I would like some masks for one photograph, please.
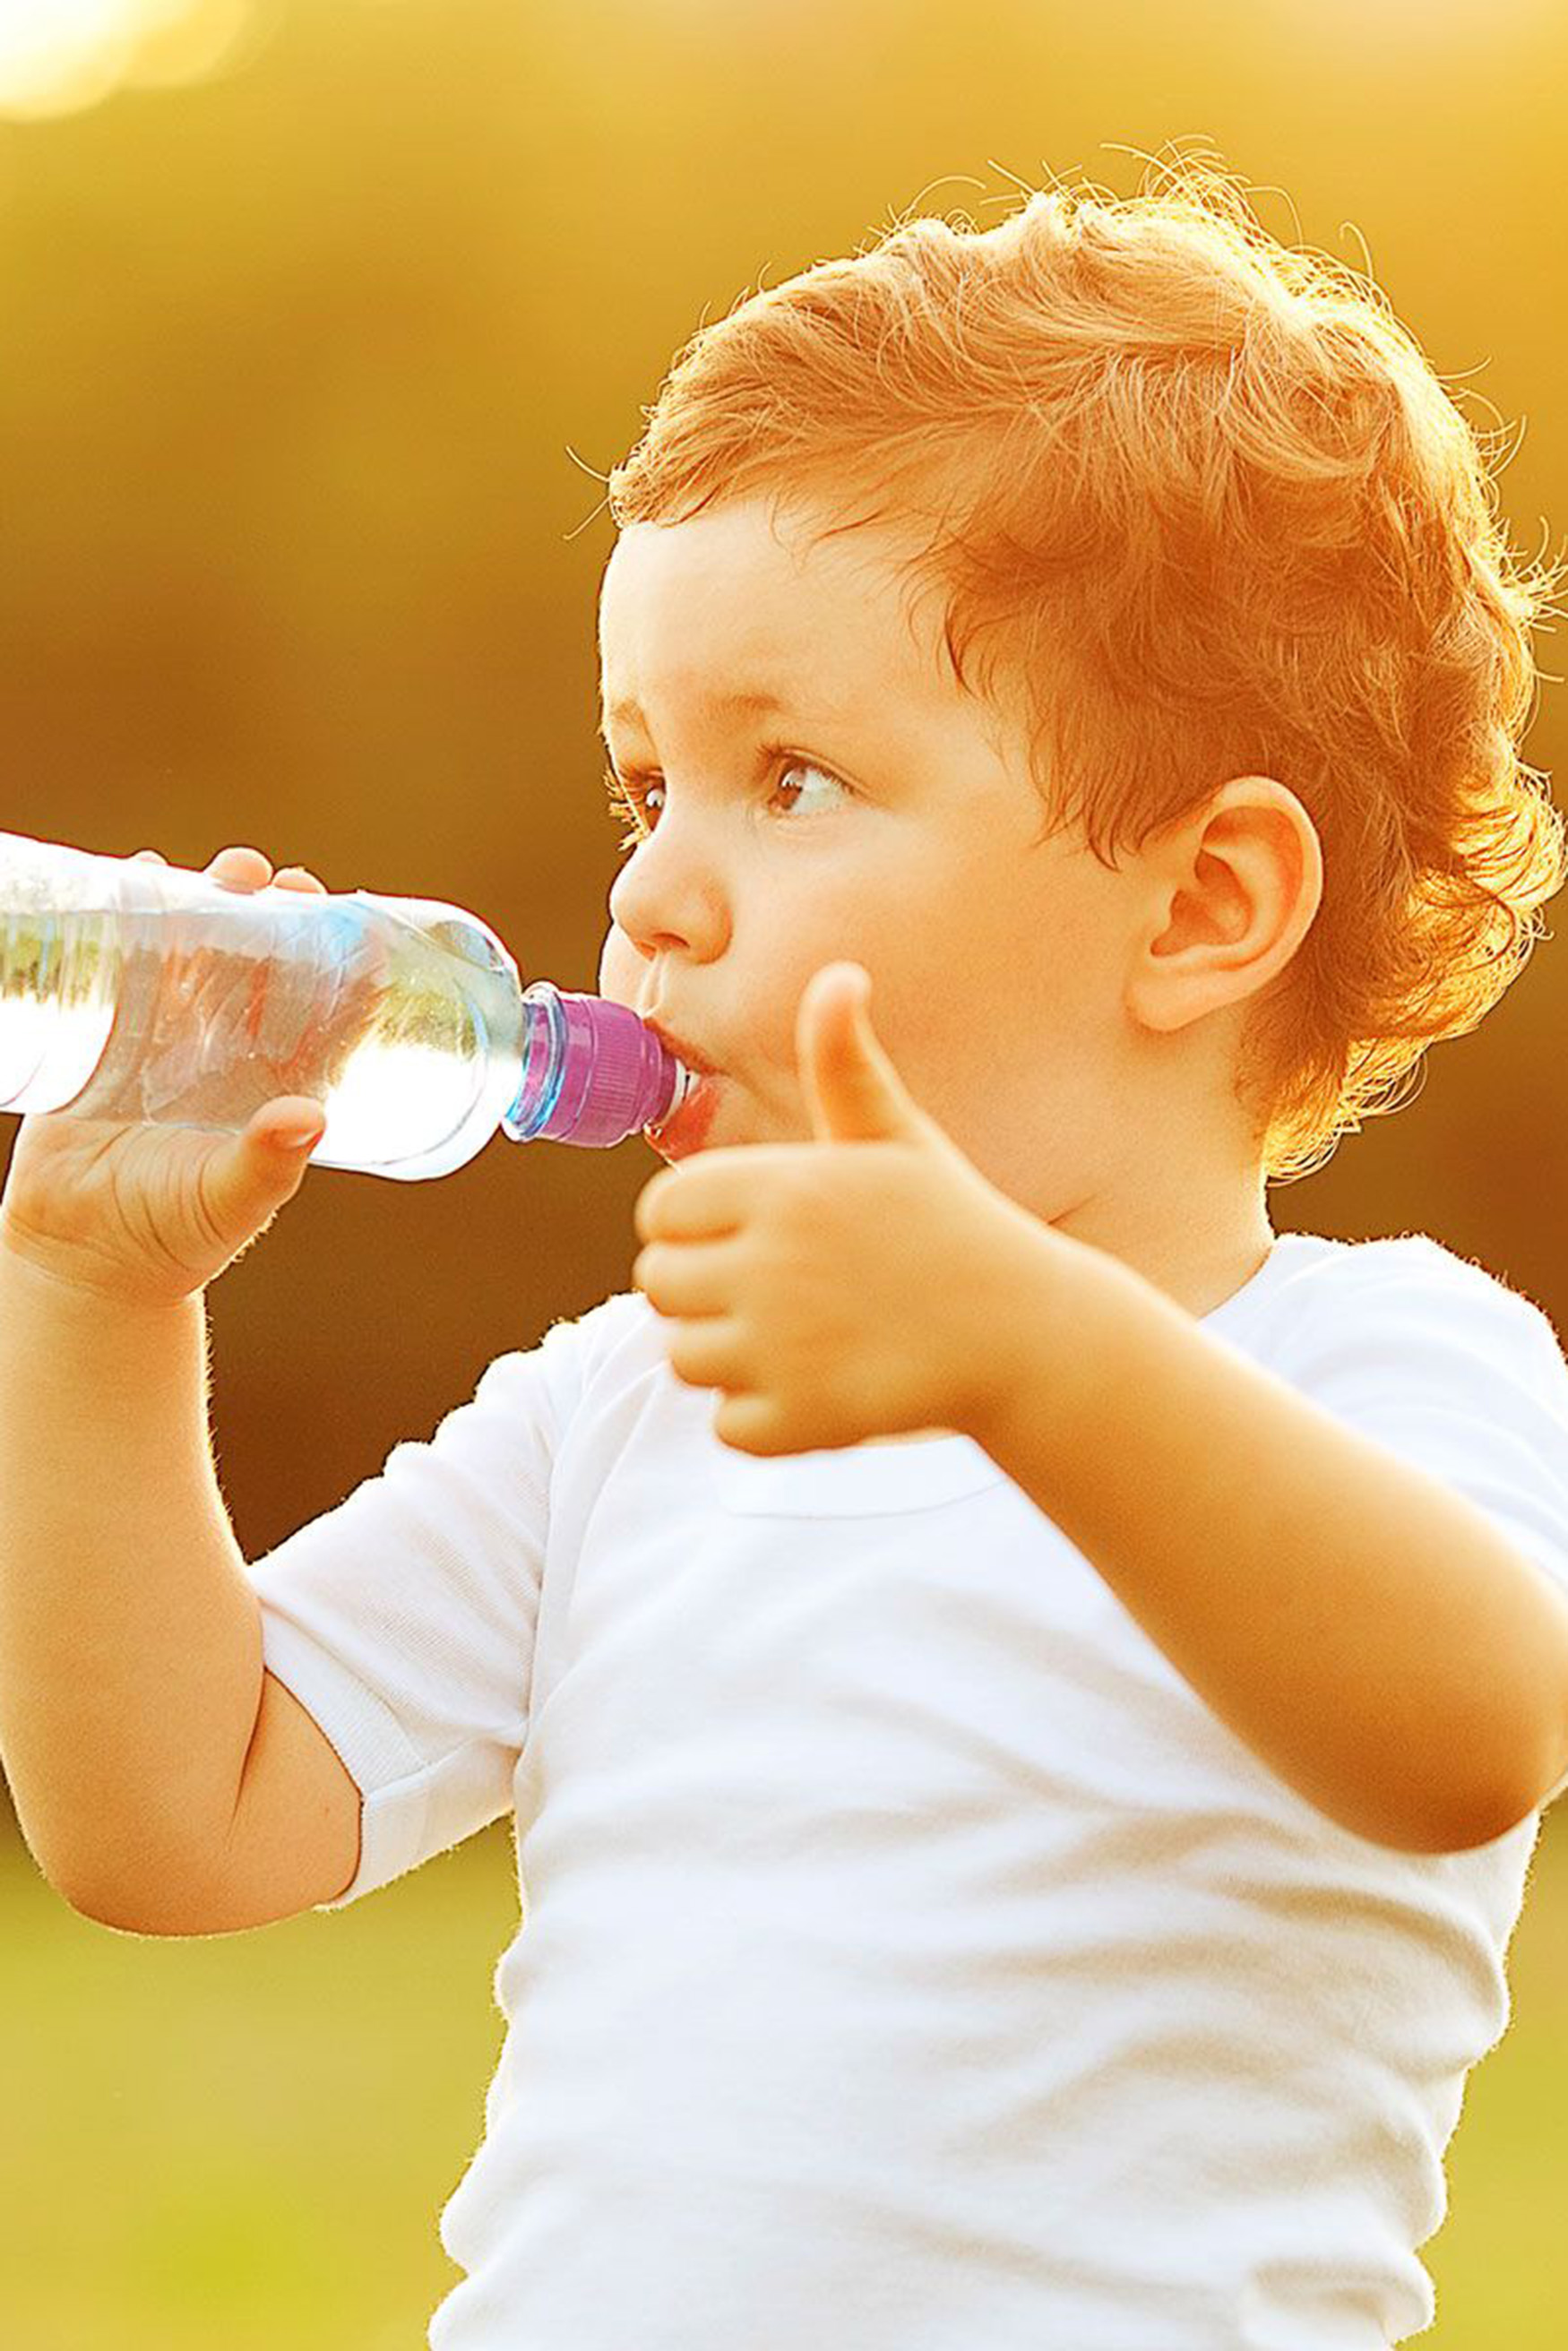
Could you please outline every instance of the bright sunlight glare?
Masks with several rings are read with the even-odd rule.
[[[1560,7],[1560,0],[1273,0],[1273,12],[1282,33],[1308,35],[1315,45],[1328,39],[1359,59],[1376,55],[1382,61],[1405,61],[1417,68],[1429,58],[1485,47],[1551,25]]]
[[[67,114],[92,105],[123,84],[177,84],[198,78],[225,63],[252,15],[252,0],[0,0],[0,115],[26,118]]]

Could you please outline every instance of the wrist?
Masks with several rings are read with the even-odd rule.
[[[1036,1469],[1044,1454],[1069,1459],[1076,1447],[1094,1440],[1104,1416],[1106,1390],[1115,1381],[1115,1311],[1138,1277],[1105,1252],[1071,1238],[1021,1209],[988,1303],[983,1374],[973,1382],[967,1431],[1005,1470],[1025,1459]]]
[[[200,1290],[180,1297],[159,1297],[139,1292],[111,1279],[95,1280],[89,1264],[75,1254],[53,1254],[48,1244],[37,1243],[0,1209],[0,1271],[6,1282],[48,1304],[54,1311],[100,1320],[107,1311],[120,1319],[149,1317],[162,1322],[189,1311],[203,1296]]]

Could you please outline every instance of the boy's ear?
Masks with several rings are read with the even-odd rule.
[[[1240,1002],[1265,988],[1289,963],[1317,914],[1324,882],[1321,845],[1312,819],[1297,796],[1272,778],[1249,776],[1228,780],[1197,810],[1150,837],[1142,850],[1144,919],[1135,936],[1124,1002],[1140,1025],[1156,1031],[1174,1031],[1211,1011]]]

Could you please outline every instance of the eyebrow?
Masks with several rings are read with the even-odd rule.
[[[710,699],[716,708],[753,716],[783,715],[789,706],[773,693],[765,689],[748,689],[713,695]],[[624,697],[609,705],[606,716],[609,724],[622,724],[627,721],[643,721],[643,712],[634,698]],[[601,733],[604,731],[605,721],[601,721]]]

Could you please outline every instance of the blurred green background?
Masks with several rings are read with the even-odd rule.
[[[904,211],[962,211],[985,227],[1053,172],[1131,194],[1158,151],[1201,144],[1243,177],[1266,226],[1372,271],[1480,429],[1510,428],[1501,500],[1522,549],[1560,551],[1568,501],[1568,322],[1561,301],[1568,23],[1548,0],[1213,0],[1056,9],[1034,0],[0,0],[0,192],[5,363],[0,370],[0,698],[6,830],[199,866],[230,841],[312,866],[330,887],[450,898],[486,915],[531,977],[592,988],[617,838],[600,790],[593,611],[612,535],[599,479],[631,444],[676,347],[751,288],[864,242]],[[476,2139],[501,2032],[490,1979],[517,1915],[507,1823],[345,1913],[187,1944],[121,1937],[68,1911],[0,1823],[0,2339],[40,2351],[405,2351],[454,2278],[434,2223]],[[501,1139],[455,1176],[419,1186],[319,1170],[267,1239],[211,1291],[215,1447],[240,1542],[257,1556],[466,1397],[487,1361],[629,1283],[633,1199],[658,1163],[649,1148],[515,1151]],[[1568,1331],[1568,1115],[1561,1078],[1568,957],[1550,938],[1477,1035],[1436,1049],[1417,1100],[1345,1141],[1326,1170],[1270,1195],[1276,1229],[1430,1233],[1529,1293]],[[1511,1963],[1517,2021],[1472,2084],[1449,2160],[1452,2218],[1423,2253],[1438,2284],[1437,2351],[1562,2351],[1568,2155],[1568,1830],[1550,1815]],[[1555,774],[1567,723],[1561,683],[1547,683],[1527,756]],[[1560,679],[1560,631],[1537,656]]]

